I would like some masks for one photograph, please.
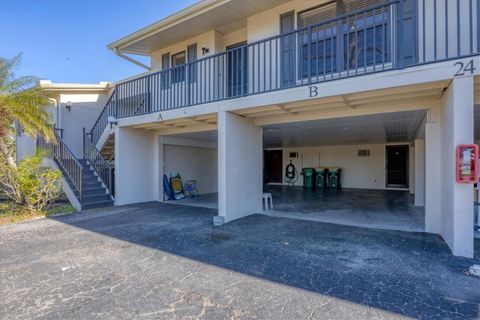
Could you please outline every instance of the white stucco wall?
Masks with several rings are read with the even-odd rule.
[[[426,125],[425,150],[425,181],[426,191],[425,196],[426,232],[440,233],[454,254],[469,257],[473,257],[473,210],[474,192],[472,184],[457,184],[455,175],[456,147],[460,144],[466,144],[473,143],[473,123],[474,119],[473,106],[474,92],[473,77],[453,78],[439,105],[432,108],[430,114],[430,119]]]
[[[151,53],[151,67],[152,71],[157,71],[162,69],[162,55],[166,53],[170,53],[170,56],[183,51],[186,51],[188,46],[197,43],[197,59],[199,59],[215,54],[216,48],[216,40],[217,32],[213,30],[208,32],[207,32],[191,38],[187,40],[179,42],[165,48],[161,48]],[[209,48],[209,52],[203,56],[202,47]]]
[[[63,129],[63,139],[67,145],[77,157],[82,157],[83,153],[83,149],[82,130],[84,126],[88,132],[92,128],[104,106],[108,98],[108,94],[88,93],[83,94],[79,93],[63,93],[59,95],[58,117],[57,127]],[[70,111],[67,111],[66,106],[67,102],[71,102],[72,107]]]
[[[221,34],[217,36],[220,42],[220,50],[223,51],[229,46],[237,44],[248,40],[247,32],[247,28],[243,28],[241,29],[224,34]]]
[[[196,180],[197,186],[197,192],[200,194],[218,192],[218,168],[217,163],[218,157],[216,149],[201,147],[188,146],[164,144],[163,151],[164,173],[169,177],[171,172],[175,171],[179,172],[184,183],[188,180]]]
[[[49,109],[52,117],[52,123],[55,123],[56,128],[63,129],[63,139],[72,152],[79,158],[83,156],[83,138],[82,140],[83,126],[89,131],[97,119],[107,100],[109,95],[108,93],[71,93],[65,92],[56,94],[51,100],[52,104]],[[18,162],[26,156],[35,154],[36,150],[36,139],[28,136],[25,133],[20,136],[16,136],[16,143],[17,149],[16,156]],[[71,111],[67,111],[66,106],[69,102],[72,106]]]
[[[425,127],[425,204],[425,228],[427,232],[441,234],[441,206],[442,191],[441,186],[442,182],[441,161],[441,148],[442,142],[440,137],[441,135],[441,119],[440,108],[437,106],[433,106],[430,110],[430,118]]]
[[[17,163],[26,157],[34,155],[36,151],[36,142],[35,138],[30,137],[25,134],[20,135],[22,136],[16,136],[16,161]]]
[[[224,217],[225,222],[231,221],[251,214],[261,212],[262,208],[262,195],[263,191],[262,178],[262,142],[263,132],[261,127],[255,126],[251,120],[233,114],[228,112],[220,112],[218,116],[218,146],[219,180],[218,184],[219,188],[219,216]]]
[[[150,201],[157,201],[160,199],[159,190],[160,177],[158,151],[158,140],[154,133],[144,130],[116,127],[115,130],[115,204],[120,205]]]
[[[425,202],[425,140],[421,139],[417,139],[419,140],[415,140],[415,151],[414,162],[415,172],[414,176],[415,192],[415,206],[424,206]]]
[[[456,158],[456,147],[460,144],[468,144],[473,143],[474,113],[474,93],[473,77],[454,78],[442,101],[442,129],[441,133],[442,145],[442,197],[441,234],[454,253],[462,256],[473,257],[473,230],[474,196],[473,184],[461,184],[456,182],[455,172]]]

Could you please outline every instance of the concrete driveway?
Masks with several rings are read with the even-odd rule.
[[[0,314],[2,319],[226,319],[388,319],[411,318],[436,319],[478,319],[480,312],[480,279],[462,274],[469,265],[480,261],[452,257],[441,239],[431,235],[360,228],[256,215],[218,227],[211,226],[216,210],[187,206],[160,204],[146,204],[76,214],[54,219],[42,219],[25,223],[0,227]]]

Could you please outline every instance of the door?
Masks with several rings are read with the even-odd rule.
[[[246,45],[245,47],[246,41],[238,44],[230,46],[226,48],[227,52],[227,97],[235,97],[245,95],[248,93],[248,49]]]
[[[398,146],[386,146],[386,167],[387,187],[393,187],[408,188],[408,155],[409,149],[408,145],[402,145]]]
[[[294,22],[294,11],[287,13],[280,16],[280,31],[282,34],[286,34],[281,37],[281,52],[280,63],[281,83],[282,87],[289,87],[295,85],[295,33],[288,33],[294,31],[295,27]]]
[[[264,179],[265,183],[282,183],[282,179],[283,171],[282,173],[283,159],[283,154],[282,150],[264,150]]]

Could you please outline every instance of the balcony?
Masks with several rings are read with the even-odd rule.
[[[392,0],[293,31],[251,43],[192,62],[118,83],[114,93],[92,131],[93,139],[101,134],[106,125],[108,115],[122,118],[247,96],[329,81],[415,66],[430,63],[476,55],[479,51],[477,35],[477,1],[469,0]]]

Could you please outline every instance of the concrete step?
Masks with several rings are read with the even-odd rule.
[[[84,194],[82,201],[83,202],[87,203],[89,202],[93,202],[107,200],[111,200],[111,196],[105,193],[99,193],[97,194]]]
[[[83,187],[85,191],[85,188],[102,188],[102,186],[101,182],[98,181],[98,179],[94,180],[86,181],[83,181]]]
[[[84,175],[83,177],[83,181],[84,183],[88,183],[99,182],[99,178],[95,175],[93,174],[91,175]]]
[[[114,205],[114,201],[112,200],[97,200],[99,201],[94,201],[82,202],[81,205],[82,210],[96,209],[99,208],[111,207]]]
[[[105,188],[100,185],[102,184],[98,183],[98,185],[84,185],[83,190],[84,194],[88,193],[105,192]]]

